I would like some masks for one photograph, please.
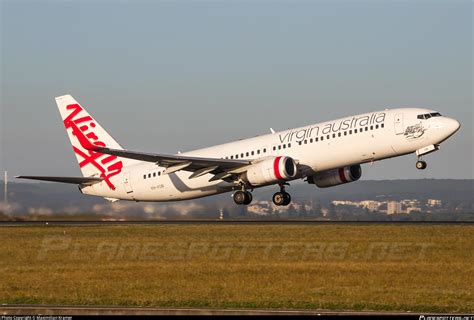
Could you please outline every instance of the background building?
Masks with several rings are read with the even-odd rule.
[[[427,206],[432,207],[441,207],[442,205],[442,201],[438,199],[428,199],[427,202]]]
[[[387,204],[387,214],[397,214],[402,212],[402,207],[400,202],[396,201],[389,201]]]

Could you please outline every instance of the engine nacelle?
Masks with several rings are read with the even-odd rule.
[[[308,177],[308,183],[313,184],[321,188],[324,188],[334,186],[351,182],[359,180],[362,174],[361,165],[354,165],[352,166],[346,167],[319,172],[312,176]]]
[[[264,160],[253,165],[246,171],[242,178],[247,181],[254,186],[263,185],[271,183],[275,183],[279,181],[283,181],[288,180],[294,178],[297,174],[297,166],[294,160],[290,157],[282,156],[278,156]]]

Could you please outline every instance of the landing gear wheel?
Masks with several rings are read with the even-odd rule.
[[[236,191],[233,196],[234,202],[239,205],[247,205],[251,203],[253,198],[251,193],[247,191]]]
[[[245,191],[236,191],[233,195],[234,202],[239,205],[244,204],[244,203],[246,199],[246,195]]]
[[[283,193],[284,192],[276,192],[273,196],[272,200],[275,205],[280,206],[285,202],[285,197]]]
[[[285,202],[284,200],[283,206],[286,206],[290,204],[291,202],[291,197],[289,193],[285,192],[284,191]]]
[[[288,205],[291,201],[291,197],[288,193],[283,191],[284,192],[276,192],[273,196],[273,203],[278,206],[284,206]]]
[[[428,164],[424,161],[420,160],[416,162],[416,168],[421,170],[426,169],[427,165]]]
[[[245,200],[243,204],[245,205],[249,205],[252,201],[253,198],[251,193],[247,191],[245,191],[246,196]]]

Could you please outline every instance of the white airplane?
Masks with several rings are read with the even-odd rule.
[[[173,155],[138,152],[123,149],[71,95],[55,97],[83,177],[17,176],[21,178],[78,184],[82,194],[99,196],[111,201],[121,200],[144,201],[171,201],[193,199],[233,191],[233,200],[240,205],[251,204],[253,189],[270,185],[278,185],[280,190],[273,195],[273,204],[280,206],[288,205],[292,199],[285,189],[289,181],[301,179],[322,188],[334,186],[358,180],[361,176],[361,164],[404,155],[416,152],[417,157],[416,168],[425,169],[427,165],[421,157],[439,149],[439,144],[447,139],[460,128],[459,122],[432,110],[416,108],[388,109],[277,132],[272,129],[270,134]]]

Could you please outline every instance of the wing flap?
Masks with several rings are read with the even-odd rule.
[[[172,165],[174,166],[167,167],[167,169],[162,173],[165,174],[170,174],[177,171],[182,170],[183,170],[192,164],[191,162],[183,162],[183,163]]]
[[[45,176],[16,176],[16,178],[23,179],[27,179],[45,181],[56,182],[74,184],[89,185],[101,182],[103,180],[102,178],[94,177],[67,177]]]

